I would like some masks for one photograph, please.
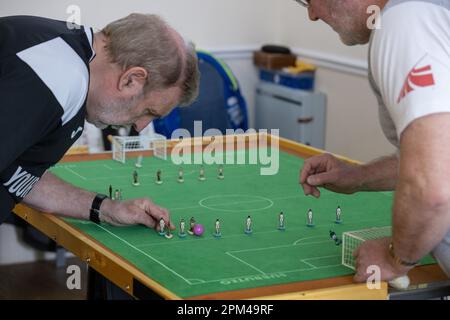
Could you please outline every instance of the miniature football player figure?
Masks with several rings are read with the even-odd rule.
[[[199,180],[202,181],[206,180],[204,168],[205,167],[201,166],[199,176]]]
[[[109,198],[112,199],[113,199],[112,194],[113,190],[112,185],[109,185]]]
[[[183,238],[186,237],[185,225],[185,221],[186,220],[182,219],[180,220],[180,224],[179,237]]]
[[[339,205],[336,210],[336,218],[335,223],[339,224],[342,223],[341,216],[341,209]]]
[[[178,175],[178,181],[179,183],[183,183],[184,181],[184,173],[182,168],[179,168]]]
[[[339,240],[335,232],[331,230],[330,231],[330,238],[335,241],[336,246],[337,245],[339,245],[343,242],[340,239]]]
[[[221,164],[218,169],[218,179],[222,179],[220,180],[224,179],[223,167]]]
[[[135,164],[135,165],[137,168],[141,168],[142,167],[143,155],[139,155]]]
[[[161,175],[162,177],[162,173],[160,169],[159,171],[158,169],[156,179],[156,184],[161,184],[163,183],[162,179]]]
[[[284,229],[285,231],[284,216],[283,212],[280,212],[279,217],[279,225],[278,229],[283,231]]]
[[[195,220],[193,216],[192,218],[191,216],[190,220],[189,224],[190,223],[188,232],[190,235],[194,235]]]
[[[252,232],[252,220],[250,216],[248,216],[246,220],[246,226],[245,233],[247,234],[251,234]]]
[[[221,235],[220,227],[220,223],[219,219],[216,219],[215,226],[215,231],[214,236],[216,237],[220,237]]]
[[[135,186],[139,186],[140,184],[138,180],[138,174],[136,170],[134,170],[133,175],[133,185]]]
[[[165,222],[163,218],[160,218],[159,224],[160,228],[159,234],[162,236],[166,235],[165,234]]]
[[[313,213],[311,209],[309,209],[307,214],[307,218],[308,220],[307,225],[308,227],[312,227],[314,226],[313,221]]]
[[[114,195],[114,200],[116,200],[120,201],[121,199],[121,193],[119,189],[116,189]]]

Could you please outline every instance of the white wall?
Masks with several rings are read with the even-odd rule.
[[[243,45],[253,44],[276,40],[276,30],[273,26],[277,25],[275,19],[279,10],[275,0],[135,0],[128,1],[106,0],[39,0],[35,1],[24,0],[4,1],[0,3],[0,15],[26,14],[40,15],[63,20],[70,16],[66,11],[70,5],[77,5],[81,10],[81,24],[89,25],[93,27],[101,28],[109,22],[133,12],[150,13],[160,14],[174,27],[184,35],[192,39],[201,47]]]

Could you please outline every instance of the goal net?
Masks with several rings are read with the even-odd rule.
[[[344,232],[342,242],[342,264],[354,270],[355,270],[355,261],[353,256],[353,252],[357,249],[360,244],[367,240],[382,238],[391,236],[391,225],[386,227],[380,227],[361,230],[355,231]]]
[[[153,155],[158,158],[166,160],[167,158],[167,141],[166,137],[158,134],[154,134],[147,136],[113,136],[111,144],[112,144],[112,157],[113,159],[122,163],[125,163],[126,161],[127,152],[144,151],[153,151]]]
[[[355,264],[355,260],[353,256],[353,252],[357,249],[359,245],[366,241],[380,238],[389,237],[392,235],[392,229],[390,225],[386,227],[380,227],[361,230],[356,231],[344,232],[342,241],[342,264],[354,270],[356,269]],[[410,279],[406,274],[397,278],[388,281],[388,284],[392,287],[401,290],[407,289],[410,283]]]

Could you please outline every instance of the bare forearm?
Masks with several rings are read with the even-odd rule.
[[[398,159],[396,155],[392,155],[377,159],[369,163],[365,164],[361,166],[361,172],[362,179],[361,179],[359,191],[391,191],[395,189],[396,184],[398,176]]]
[[[450,201],[443,198],[440,199],[429,193],[424,193],[416,190],[421,190],[419,187],[399,181],[399,185],[396,194],[393,212],[393,242],[396,255],[407,261],[415,261],[420,259],[427,254],[442,240],[446,233],[450,228]]]
[[[87,220],[89,217],[89,213],[92,202],[95,196],[95,193],[78,188],[60,179],[50,172],[46,172],[38,183],[23,201],[26,204],[36,209],[46,212],[54,213],[60,215]]]

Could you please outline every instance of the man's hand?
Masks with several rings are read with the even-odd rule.
[[[361,166],[350,164],[338,159],[330,154],[322,154],[322,155],[311,157],[306,160],[300,174],[300,184],[302,185],[305,195],[312,195],[317,198],[321,197],[318,187],[323,187],[326,189],[339,193],[350,194],[358,191],[361,183],[362,175],[362,171]]]
[[[407,274],[407,272],[413,267],[407,267],[396,264],[389,253],[389,245],[391,241],[391,238],[382,238],[374,240],[370,240],[366,241],[359,246],[352,255],[355,257],[356,273],[353,280],[356,282],[365,282],[372,274],[367,272],[367,267],[374,265],[379,267],[381,272],[381,281],[389,281]]]
[[[113,201],[109,199],[105,199],[101,206],[100,210],[101,214],[100,215],[101,221],[117,226],[121,226],[137,224],[141,224],[151,228],[156,228],[159,232],[159,222],[162,217],[165,222],[165,225],[170,227],[172,231],[177,228],[171,223],[168,210],[161,207],[155,204],[148,198],[143,198],[141,199],[136,199],[121,201]]]

